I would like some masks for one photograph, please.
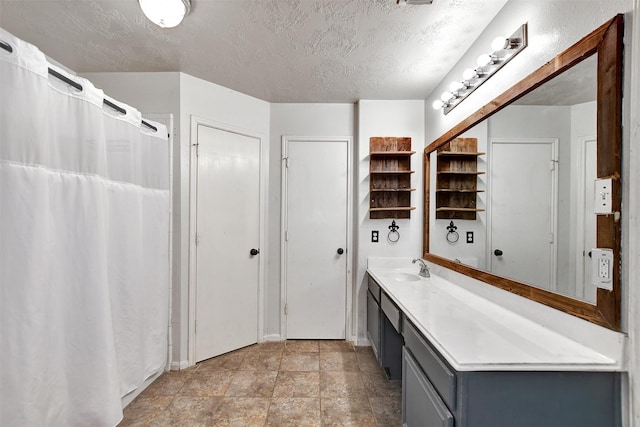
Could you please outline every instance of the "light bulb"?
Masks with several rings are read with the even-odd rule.
[[[458,81],[453,81],[449,86],[450,91],[453,92],[457,92],[465,88],[465,85],[462,83]]]
[[[464,80],[471,80],[479,76],[475,69],[469,68],[468,68],[463,72],[462,76]]]
[[[483,54],[479,56],[477,60],[477,65],[481,67],[487,66],[493,62],[493,58],[488,54]]]
[[[159,26],[165,28],[172,28],[180,24],[190,9],[190,0],[139,0],[140,6],[147,18]]]
[[[440,100],[435,100],[432,105],[433,109],[437,110],[442,108],[446,105],[445,104],[444,102]]]
[[[509,47],[509,39],[503,36],[500,36],[495,38],[492,42],[491,47],[493,51],[496,51],[506,49]]]
[[[443,102],[447,102],[454,97],[454,94],[450,92],[446,91],[442,93],[440,98]]]

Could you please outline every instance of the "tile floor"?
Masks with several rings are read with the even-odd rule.
[[[202,362],[184,371],[165,373],[134,400],[124,411],[124,419],[118,426],[337,426],[401,426],[401,382],[387,380],[370,347],[355,347],[346,341],[287,341],[257,344]]]

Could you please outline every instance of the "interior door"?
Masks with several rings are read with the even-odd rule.
[[[260,223],[260,139],[202,125],[198,125],[197,188],[196,255],[197,259],[195,347],[196,361],[207,359],[257,342],[258,326],[259,251]]]
[[[554,290],[556,274],[555,225],[556,220],[557,158],[557,140],[492,140],[490,150],[489,205],[490,241],[488,257],[492,273],[530,284],[543,289]]]
[[[286,326],[286,337],[290,339],[344,339],[346,331],[347,237],[348,205],[348,140],[285,140],[283,148],[286,158],[284,163],[285,205],[284,281],[286,290],[285,306]]]
[[[577,232],[582,234],[582,247],[577,249],[582,253],[582,261],[578,266],[579,271],[577,276],[583,288],[582,296],[585,300],[596,303],[596,288],[591,282],[591,259],[590,255],[591,249],[597,247],[596,216],[594,213],[594,195],[595,189],[594,184],[597,177],[597,143],[596,136],[582,141],[582,151],[583,157],[582,162],[583,166],[582,175],[583,184],[582,187],[584,191],[582,195],[583,204],[582,209],[577,210],[584,216],[582,222],[583,228]]]

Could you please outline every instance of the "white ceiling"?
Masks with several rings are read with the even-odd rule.
[[[46,54],[76,72],[180,71],[270,102],[351,102],[361,99],[423,99],[432,91],[508,0],[434,0],[432,5],[396,5],[396,0],[192,0],[192,9],[181,25],[173,29],[162,29],[149,22],[142,13],[136,0],[0,0],[0,27],[37,46]]]

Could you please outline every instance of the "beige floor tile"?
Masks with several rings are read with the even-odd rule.
[[[356,352],[356,356],[358,365],[361,371],[377,371],[381,369],[381,368],[373,352]]]
[[[269,408],[267,422],[266,426],[289,427],[318,427],[321,425],[320,410],[320,398],[273,398]]]
[[[354,352],[320,352],[320,370],[345,371],[359,371],[359,366]]]
[[[330,352],[354,352],[354,347],[352,342],[343,340],[323,340],[318,342],[319,351],[321,352],[325,351]]]
[[[359,372],[334,371],[320,371],[320,397],[357,397],[366,396],[366,391]]]
[[[197,367],[198,367],[197,371],[200,372],[208,370],[235,370],[239,369],[245,357],[245,353],[238,353],[232,352],[209,359],[198,363]]]
[[[173,399],[173,396],[157,396],[145,397],[139,396],[124,409],[124,419],[118,426],[127,426],[144,425],[149,423],[170,405]]]
[[[237,398],[225,397],[214,414],[211,424],[213,426],[225,426],[244,427],[263,426],[266,422],[270,399],[268,398]]]
[[[296,353],[307,353],[318,352],[319,348],[318,341],[304,340],[291,340],[285,342],[285,349],[284,347],[285,352]]]
[[[223,396],[229,385],[233,377],[234,371],[214,371],[208,370],[192,376],[180,391],[179,395],[183,396],[200,397],[206,397]]]
[[[186,426],[211,424],[214,413],[222,400],[222,397],[201,397],[177,396],[159,417],[152,423],[155,425],[181,425]]]
[[[277,371],[236,371],[226,391],[225,397],[272,397],[277,375]]]
[[[402,388],[401,381],[397,380],[389,381],[381,369],[374,371],[364,371],[361,373],[361,377],[370,399],[372,397],[378,397],[382,398],[386,397],[391,398],[401,398]]]
[[[319,371],[319,353],[285,353],[282,356],[280,367],[280,371]]]
[[[369,399],[374,416],[377,422],[378,426],[402,426],[402,406],[400,397],[395,398],[383,397],[370,397]]]
[[[320,396],[320,387],[319,383],[320,379],[320,374],[318,371],[304,372],[299,372],[279,371],[273,394],[274,397],[309,398],[316,398]]]
[[[191,371],[187,372],[181,371],[173,371],[169,372],[165,372],[146,389],[144,391],[141,395],[146,397],[163,395],[166,396],[173,396],[182,388],[191,376]]]
[[[280,367],[282,353],[278,351],[274,351],[262,352],[256,351],[246,355],[239,369],[242,370],[256,370],[277,371]]]
[[[376,421],[369,402],[366,398],[359,396],[355,397],[321,398],[321,413],[323,426],[342,426],[365,427],[372,427],[376,426]]]

